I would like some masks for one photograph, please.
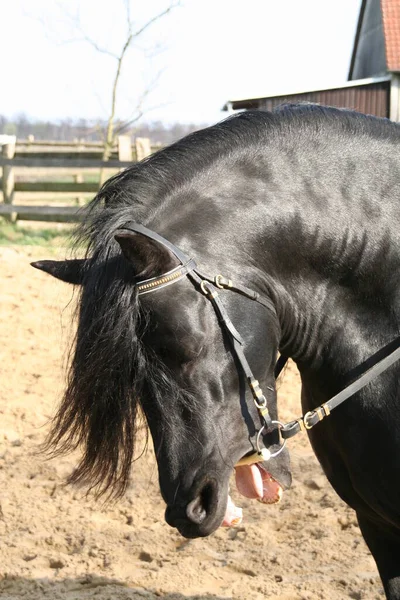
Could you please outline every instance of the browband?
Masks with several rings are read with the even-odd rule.
[[[195,260],[191,259],[185,264],[179,265],[170,271],[160,276],[144,280],[137,284],[138,295],[142,295],[167,286],[180,280],[196,268]]]

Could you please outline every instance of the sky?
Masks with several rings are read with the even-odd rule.
[[[128,51],[122,65],[122,73],[117,95],[117,116],[124,120],[135,117],[138,107],[145,113],[141,120],[189,123],[215,123],[228,115],[220,109],[229,100],[256,97],[330,87],[346,82],[361,0],[181,0],[180,5],[145,31]],[[119,54],[126,37],[126,0],[0,0],[1,15],[0,52],[2,59],[0,91],[0,114],[9,117],[22,113],[33,119],[50,120],[68,118],[105,119],[109,113],[112,85],[117,62],[109,53]],[[130,14],[136,30],[170,4],[170,0],[130,0]]]

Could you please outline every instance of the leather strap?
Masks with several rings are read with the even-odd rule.
[[[198,272],[195,271],[187,275],[196,283],[197,283],[203,293],[211,300],[218,319],[220,323],[225,329],[229,331],[231,337],[237,341],[241,346],[244,343],[242,338],[230,319],[225,308],[218,297],[218,290],[213,284],[206,280],[202,279]]]
[[[188,274],[189,278],[199,285],[201,290],[211,302],[221,325],[230,338],[234,352],[251,390],[255,404],[267,430],[271,428],[272,424],[272,419],[269,413],[267,400],[263,394],[258,382],[254,375],[246,358],[242,347],[244,343],[229,317],[219,297],[218,289],[212,283],[202,278],[197,271]]]
[[[286,424],[281,429],[281,435],[283,439],[287,439],[306,429],[310,429],[331,413],[332,411],[350,397],[363,388],[379,375],[400,359],[400,347],[392,351],[366,371],[364,374],[325,403],[313,410],[308,412],[302,417]]]
[[[278,359],[275,366],[274,371],[274,375],[275,379],[277,379],[281,373],[288,361],[288,357],[285,356],[281,354]]]
[[[269,298],[263,297],[257,292],[240,284],[235,283],[230,279],[221,275],[216,275],[214,281],[216,286],[222,288],[226,288],[236,292],[248,298],[261,304],[266,308],[272,311],[276,314],[275,307],[273,303]]]
[[[123,229],[144,235],[149,238],[154,240],[158,242],[167,248],[180,260],[182,264],[186,264],[190,261],[190,257],[183,252],[176,246],[160,235],[156,233],[142,225],[134,222],[129,222],[128,224],[123,226],[121,229]]]

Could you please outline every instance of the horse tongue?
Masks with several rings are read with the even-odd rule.
[[[282,488],[260,464],[254,464],[235,467],[236,485],[239,493],[248,498],[255,498],[264,503],[269,504],[279,502],[282,496]],[[227,506],[222,526],[226,527],[230,527],[241,524],[242,519],[242,509],[235,506],[230,496],[228,496]]]
[[[239,492],[244,496],[250,498],[255,498],[264,503],[269,504],[280,502],[282,495],[282,488],[261,465],[257,463],[258,464],[240,466],[235,468],[236,478],[236,485]]]
[[[247,465],[236,467],[235,470],[236,485],[239,493],[248,498],[263,498],[263,485],[261,472],[256,463],[251,465]]]

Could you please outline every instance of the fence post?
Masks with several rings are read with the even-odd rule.
[[[84,178],[82,173],[81,172],[74,174],[74,182],[78,184],[78,183],[82,183],[84,182]],[[84,205],[85,203],[84,197],[82,196],[77,196],[76,199],[76,203],[80,206]]]
[[[118,161],[127,161],[132,162],[132,152],[131,139],[129,135],[122,135],[118,137]]]
[[[14,183],[15,183],[13,167],[11,166],[3,166],[2,189],[3,187],[3,199],[4,203],[9,204],[13,204],[14,192]],[[10,159],[14,158],[15,154],[16,140],[16,136],[7,136],[7,138],[2,146],[2,154],[3,158]]]
[[[151,147],[150,140],[147,138],[136,138],[135,142],[136,150],[136,158],[138,162],[142,160],[151,154]]]
[[[4,204],[12,204],[14,199],[15,183],[14,171],[12,165],[3,166],[2,182],[3,200]],[[3,158],[11,159],[15,157],[16,140],[16,136],[1,136],[4,142],[2,145],[2,154]],[[17,213],[12,213],[9,215],[5,215],[3,217],[6,221],[15,222],[17,217]]]

